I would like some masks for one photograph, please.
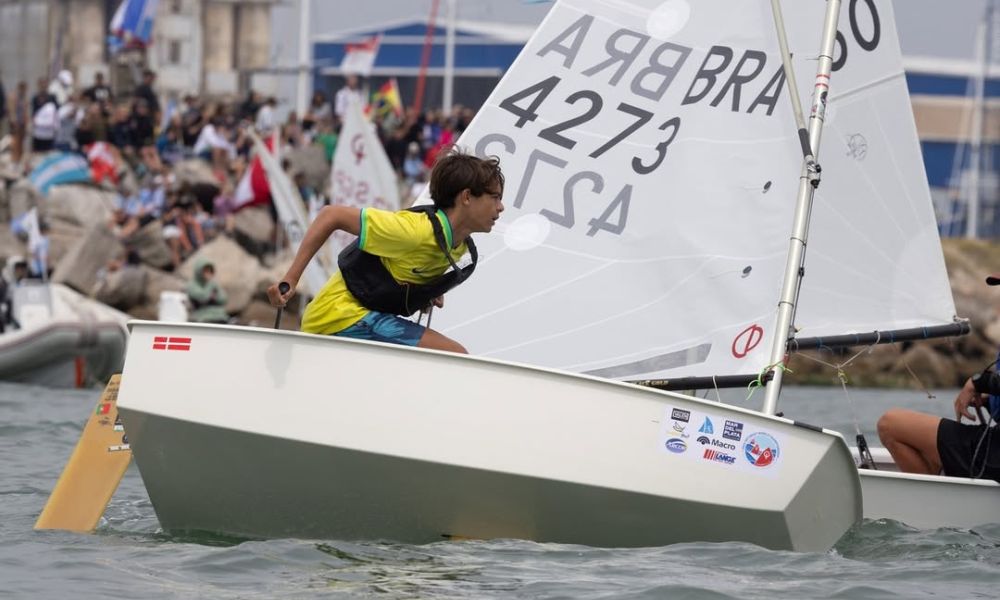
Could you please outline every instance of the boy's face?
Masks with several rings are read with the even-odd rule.
[[[469,189],[462,193],[468,193],[470,198],[469,209],[470,218],[473,225],[473,231],[487,233],[491,231],[495,223],[499,218],[504,209],[502,198],[503,190],[495,181],[482,195],[474,196]]]

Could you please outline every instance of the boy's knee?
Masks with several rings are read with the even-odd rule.
[[[903,409],[894,408],[889,410],[880,417],[877,422],[877,432],[884,445],[887,439],[894,437],[896,431],[902,416]]]

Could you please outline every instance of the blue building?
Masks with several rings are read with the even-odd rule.
[[[376,29],[370,27],[313,36],[313,55],[314,89],[332,94],[343,85],[344,78],[340,66],[348,44],[356,44],[381,33],[381,44],[369,83],[370,89],[376,89],[388,78],[395,77],[407,105],[413,100],[422,61],[428,27],[427,19],[412,18],[384,23]],[[468,22],[458,21],[455,28],[454,89],[453,103],[478,108],[486,99],[534,31],[535,27],[500,23]],[[428,57],[423,106],[438,107],[443,105],[443,80],[445,72],[447,29],[437,23],[432,30],[432,43]]]

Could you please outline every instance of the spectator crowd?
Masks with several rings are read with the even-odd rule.
[[[71,155],[86,163],[87,183],[113,193],[116,202],[107,225],[125,248],[118,264],[136,262],[132,240],[154,229],[170,250],[170,261],[161,268],[171,272],[207,242],[220,235],[232,235],[235,216],[252,206],[276,219],[265,172],[255,165],[251,130],[257,133],[277,155],[303,197],[325,202],[330,196],[330,169],[348,102],[366,100],[353,76],[334,94],[316,90],[304,114],[283,110],[277,99],[252,90],[238,100],[191,96],[165,101],[157,92],[156,73],[146,69],[139,84],[126,94],[116,94],[101,72],[80,87],[71,71],[61,71],[54,79],[38,78],[33,93],[23,80],[8,94],[0,84],[0,168],[7,177],[33,177],[38,165],[54,155]],[[387,156],[396,172],[404,206],[418,194],[437,155],[451,146],[473,117],[473,110],[459,106],[446,113],[438,108],[418,114],[413,109],[371,112]],[[300,166],[295,156],[307,153],[315,159]],[[263,244],[273,251],[282,241],[276,237]],[[10,214],[14,231],[19,232],[16,215]]]

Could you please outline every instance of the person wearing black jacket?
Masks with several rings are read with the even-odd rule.
[[[969,377],[954,400],[955,420],[910,410],[895,408],[888,411],[877,421],[880,440],[903,472],[991,479],[1000,482],[1000,432],[996,422],[1000,417],[1000,374],[995,363]],[[1000,285],[1000,276],[992,276],[985,279],[989,285]],[[972,423],[962,423],[963,417]]]

